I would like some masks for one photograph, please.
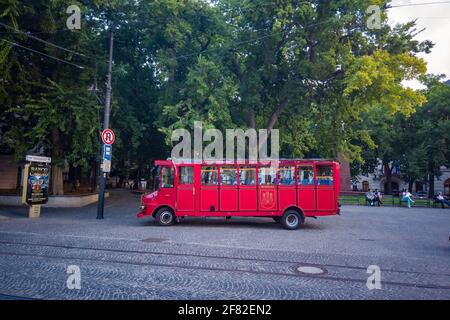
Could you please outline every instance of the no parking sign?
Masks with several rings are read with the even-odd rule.
[[[103,143],[107,145],[111,145],[113,144],[115,140],[115,136],[114,132],[110,129],[105,129],[102,133],[102,139]]]
[[[107,129],[102,132],[102,140],[104,144],[103,149],[102,169],[104,173],[108,173],[111,172],[112,149],[112,144],[113,144],[115,140],[115,136],[114,132],[110,129]]]

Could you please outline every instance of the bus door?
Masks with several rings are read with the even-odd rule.
[[[298,166],[297,183],[297,196],[298,206],[305,211],[316,211],[316,195],[314,173],[314,165],[305,165]]]
[[[159,192],[158,197],[162,197],[164,204],[171,206],[173,208],[175,208],[176,197],[176,193],[174,185],[175,170],[173,166],[163,166],[159,169],[161,170],[160,175],[159,188]]]
[[[258,210],[263,211],[276,211],[278,207],[277,205],[278,201],[277,197],[276,180],[276,167],[258,167]]]
[[[177,173],[178,177],[177,198],[177,211],[195,211],[195,195],[194,172],[194,165],[179,165]]]
[[[330,162],[330,164],[320,164],[316,165],[316,186],[317,208],[318,211],[331,211],[335,210],[335,196],[334,183],[333,170],[333,166]]]
[[[214,212],[219,211],[219,207],[218,180],[218,166],[202,166],[201,169],[200,194],[200,211],[205,212]]]
[[[238,194],[239,211],[257,211],[257,199],[256,176],[256,166],[241,166],[239,169],[239,181]]]
[[[238,173],[237,166],[221,166],[220,169],[220,211],[238,211]]]
[[[279,210],[283,211],[292,206],[296,206],[297,204],[296,184],[295,173],[295,166],[283,166],[279,167],[278,174],[278,198]]]

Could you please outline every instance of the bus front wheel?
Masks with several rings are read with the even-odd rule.
[[[175,215],[171,209],[167,208],[163,208],[159,209],[155,216],[155,218],[158,224],[162,226],[169,226],[174,224],[175,220]]]
[[[284,214],[281,219],[281,223],[285,229],[291,230],[295,230],[299,228],[302,222],[302,220],[301,216],[297,211],[293,210],[289,210],[284,213]]]

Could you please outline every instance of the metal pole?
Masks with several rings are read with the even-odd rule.
[[[106,87],[106,93],[104,115],[104,130],[109,129],[110,112],[111,100],[111,93],[112,89],[111,85],[112,79],[112,68],[113,52],[113,48],[114,34],[112,29],[110,29],[110,38],[109,59],[107,80]],[[104,173],[101,164],[100,168],[99,191],[98,205],[97,212],[97,219],[104,219],[104,202],[106,179],[106,173]],[[102,143],[102,153],[104,153],[104,146]],[[102,154],[102,162],[103,162],[104,155]]]

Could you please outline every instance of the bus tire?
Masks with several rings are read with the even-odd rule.
[[[169,208],[168,207],[164,207],[160,209],[159,209],[155,215],[155,218],[157,222],[160,226],[169,226],[174,224],[176,219],[174,212]]]
[[[284,228],[290,230],[295,230],[299,228],[302,222],[302,218],[300,214],[297,211],[293,210],[287,210],[283,215],[281,218],[281,223]]]

